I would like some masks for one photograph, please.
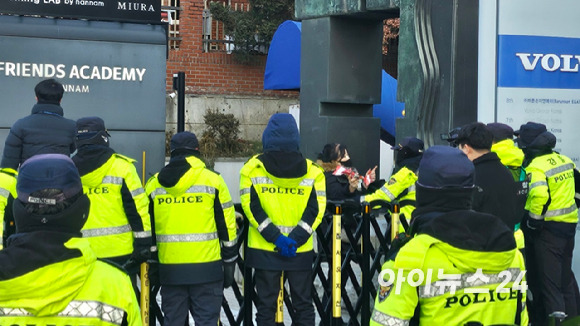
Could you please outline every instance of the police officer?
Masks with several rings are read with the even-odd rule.
[[[491,149],[491,151],[496,153],[500,159],[501,163],[509,169],[515,181],[522,181],[525,177],[525,172],[522,167],[524,156],[523,151],[515,145],[513,138],[514,138],[514,131],[510,126],[502,123],[488,123],[487,126],[493,136],[493,143]]]
[[[394,260],[387,261],[383,267],[383,275],[371,318],[371,325],[409,325],[412,318],[421,325],[463,325],[469,322],[478,322],[485,325],[500,324],[529,325],[525,303],[525,293],[511,286],[525,269],[522,255],[516,248],[513,232],[498,217],[470,210],[474,188],[474,166],[460,150],[446,146],[434,146],[425,151],[419,167],[416,195],[417,206],[413,214],[411,232],[414,237],[401,248]],[[501,286],[508,292],[499,292]]]
[[[395,166],[392,175],[387,183],[383,185],[380,189],[368,195],[361,197],[361,202],[365,201],[370,203],[375,200],[383,200],[388,202],[392,202],[396,201],[400,206],[400,212],[402,217],[409,221],[415,208],[415,183],[417,179],[416,173],[424,151],[424,142],[418,138],[412,137],[405,137],[402,141],[392,148],[395,152]]]
[[[100,325],[105,326],[118,325],[141,326],[138,305],[128,276],[118,268],[98,260],[86,239],[81,238],[80,230],[88,217],[90,202],[83,189],[77,169],[71,159],[61,154],[44,154],[34,156],[20,166],[17,185],[18,198],[14,202],[14,211],[17,233],[10,238],[8,246],[0,252],[0,325]]]
[[[572,318],[578,314],[574,290],[577,286],[571,268],[578,212],[574,199],[575,192],[574,175],[575,164],[567,157],[554,151],[556,143],[556,138],[552,133],[548,132],[545,125],[540,123],[528,122],[520,127],[519,133],[518,144],[525,154],[523,166],[530,177],[530,188],[525,208],[528,214],[526,219],[528,230],[526,239],[530,238],[534,252],[536,264],[529,268],[536,268],[540,281],[541,293],[541,299],[546,309],[544,317],[551,314],[561,320],[567,316]]]
[[[237,258],[235,210],[227,187],[223,179],[219,174],[208,169],[200,157],[199,144],[195,134],[188,132],[181,132],[174,135],[171,140],[171,158],[169,164],[151,178],[145,187],[151,203],[150,208],[159,258],[159,274],[161,285],[162,307],[164,314],[164,326],[182,326],[187,323],[188,311],[192,314],[196,326],[213,326],[218,324],[223,296],[223,286],[228,287],[233,283],[235,264]]]
[[[6,244],[6,242],[9,236],[15,232],[15,227],[12,209],[13,202],[16,197],[16,184],[17,172],[10,168],[1,168],[0,171],[0,251]]]
[[[255,270],[257,297],[256,305],[257,311],[256,320],[258,326],[275,325],[276,302],[280,288],[280,278],[283,271],[290,284],[290,293],[296,317],[292,324],[299,326],[314,325],[314,308],[312,302],[312,263],[314,256],[312,234],[321,222],[326,206],[326,189],[323,171],[320,167],[302,156],[299,150],[299,134],[295,120],[290,114],[278,113],[271,117],[262,135],[263,153],[252,157],[243,167],[240,173],[240,196],[243,209],[250,223],[248,235],[248,249],[246,253],[246,263]]]
[[[507,167],[516,183],[516,214],[523,218],[524,214],[524,209],[527,198],[529,183],[526,179],[526,173],[522,166],[524,155],[523,151],[515,145],[513,140],[514,132],[510,126],[502,123],[488,123],[487,127],[491,132],[493,136],[493,141],[491,151],[497,154],[502,164]],[[515,230],[514,234],[518,248],[524,253],[525,245],[524,235],[521,229],[521,223],[515,224]]]
[[[87,238],[98,258],[105,258],[121,265],[125,263],[132,257],[134,261],[140,262],[145,260],[152,245],[150,219],[148,208],[149,203],[134,164],[135,160],[119,154],[109,147],[109,134],[102,119],[98,117],[85,117],[77,121],[77,134],[76,138],[77,154],[72,158],[79,171],[84,189],[92,203],[89,217],[82,230],[83,237]]]

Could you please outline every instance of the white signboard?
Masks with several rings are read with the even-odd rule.
[[[560,0],[556,3],[540,0],[499,0],[497,7],[497,66],[496,121],[508,124],[516,130],[523,124],[529,121],[543,123],[557,138],[556,151],[570,157],[577,165],[580,161],[579,130],[580,122],[580,30],[577,15],[580,10],[580,2],[575,0]]]

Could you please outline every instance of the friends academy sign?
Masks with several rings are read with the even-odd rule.
[[[161,0],[155,0],[121,1],[117,0],[0,0],[0,13],[6,14],[27,15],[36,15],[56,17],[64,17],[114,21],[152,23],[159,23],[161,20]]]

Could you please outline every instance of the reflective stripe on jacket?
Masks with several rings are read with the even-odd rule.
[[[574,173],[575,164],[566,156],[554,152],[534,158],[526,168],[526,171],[530,177],[529,192],[525,207],[529,212],[530,217],[534,219],[557,222],[572,223],[578,223],[578,211],[574,199],[575,194]],[[549,205],[545,207],[548,202],[550,200]]]
[[[40,267],[21,276],[0,281],[0,325],[63,325],[80,326],[84,325],[107,326],[142,326],[139,308],[129,277],[119,269],[101,261],[97,260],[86,239],[73,238],[64,245],[71,249],[77,249],[82,253],[76,257],[48,265]]]
[[[365,201],[370,203],[376,200],[383,200],[390,203],[396,200],[400,205],[400,214],[404,215],[408,222],[411,220],[411,215],[415,208],[416,192],[415,183],[417,180],[417,176],[414,172],[407,168],[403,167],[389,179],[390,180],[378,190],[369,195],[361,196],[361,202]],[[401,196],[406,190],[408,191],[402,196]],[[404,231],[402,228],[400,231]]]
[[[153,209],[152,213],[155,229],[155,233],[160,265],[160,276],[162,284],[188,284],[205,283],[222,279],[222,261],[229,262],[235,261],[237,257],[236,245],[237,237],[235,210],[229,191],[222,176],[206,168],[204,163],[193,155],[186,158],[191,167],[173,187],[163,187],[159,182],[158,178],[159,174],[154,175],[148,182],[145,189],[150,198]]]
[[[298,254],[313,251],[313,241],[312,234],[322,220],[326,206],[326,184],[323,170],[310,160],[306,160],[307,171],[304,176],[296,178],[280,178],[273,175],[268,172],[261,161],[255,156],[246,163],[240,173],[240,197],[242,206],[250,224],[248,236],[248,247],[257,250],[256,255],[260,252],[266,256],[270,254],[278,255],[275,251],[275,245],[264,238],[261,233],[270,225],[275,226],[282,234],[287,235],[295,228],[303,228],[310,236],[307,241],[296,250]],[[280,266],[270,266],[275,269]]]
[[[419,309],[419,325],[463,325],[470,321],[477,321],[485,325],[498,324],[514,324],[519,310],[521,325],[528,325],[528,315],[525,307],[526,297],[525,293],[511,287],[525,269],[523,258],[520,252],[515,249],[503,252],[481,252],[459,249],[426,234],[421,234],[409,241],[399,252],[395,261],[387,261],[383,266],[384,282],[390,282],[394,285],[380,285],[376,298],[370,325],[399,326],[408,325],[418,305]],[[497,291],[500,285],[508,292],[502,294]],[[388,269],[392,274],[385,273]]]
[[[118,257],[131,254],[134,249],[134,242],[140,242],[147,246],[151,245],[151,224],[148,209],[149,202],[142,185],[132,159],[114,153],[109,160],[97,169],[81,177],[84,191],[88,196],[91,202],[89,217],[82,230],[83,237],[88,239],[98,258]]]

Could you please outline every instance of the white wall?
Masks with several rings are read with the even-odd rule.
[[[290,105],[299,104],[298,98],[274,98],[245,96],[215,95],[193,96],[188,95],[185,99],[185,129],[194,132],[199,138],[205,129],[204,116],[207,110],[216,109],[220,112],[226,114],[233,114],[240,122],[240,138],[247,140],[259,141],[270,116],[275,113],[283,112],[287,112]],[[166,106],[166,131],[175,131],[177,124],[177,97],[172,98],[168,96]]]

